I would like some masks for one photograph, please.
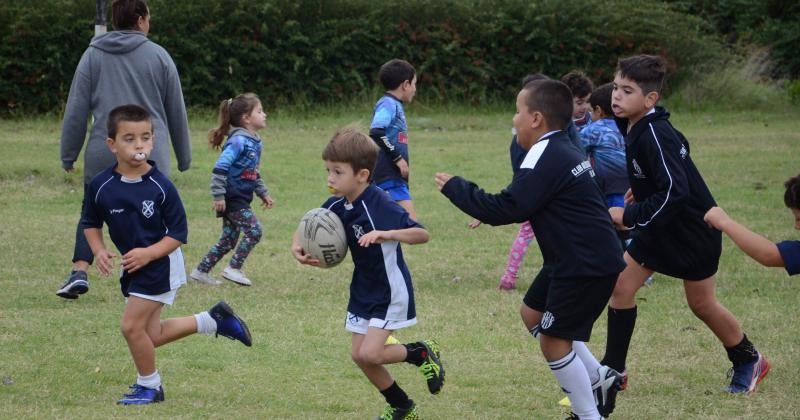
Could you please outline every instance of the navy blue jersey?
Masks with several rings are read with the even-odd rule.
[[[784,263],[784,267],[789,275],[795,275],[800,274],[800,241],[787,241],[789,240],[776,243]]]
[[[566,132],[560,131],[548,134],[532,147],[525,157],[510,185],[498,194],[488,194],[474,184],[459,177],[452,178],[442,189],[442,193],[464,212],[491,226],[530,221],[544,259],[544,264],[553,266],[553,278],[588,278],[615,275],[622,271],[625,265],[622,259],[622,250],[611,221],[602,193],[593,178],[594,173],[589,163],[570,140]]]
[[[402,158],[410,165],[408,147],[408,129],[402,101],[387,92],[375,105],[372,121],[370,125],[370,136],[378,145],[381,149],[373,175],[373,182],[380,183],[389,179],[395,179],[407,183],[407,179],[403,178],[395,162]]]
[[[522,162],[528,152],[517,143],[516,133],[512,137],[509,151],[513,175],[517,173]],[[575,124],[571,120],[570,122],[565,130],[569,138],[569,141],[574,145],[576,149],[583,153],[583,150]]]
[[[183,243],[187,242],[188,230],[185,212],[179,196],[172,182],[157,169],[154,162],[148,161],[154,168],[137,180],[128,180],[115,171],[117,164],[94,177],[90,183],[85,198],[85,209],[80,222],[81,228],[101,228],[106,223],[112,241],[122,255],[135,248],[142,248],[150,246],[169,236]],[[123,272],[121,278],[122,293],[126,296],[131,292],[153,295],[165,293],[171,290],[171,277],[178,274],[172,272],[177,269],[171,261],[175,256],[165,256],[151,262],[134,273]],[[181,272],[185,269],[180,267]]]
[[[410,273],[404,261],[400,241],[387,241],[381,244],[373,244],[365,248],[356,242],[365,234],[374,230],[394,230],[422,226],[410,218],[407,212],[390,198],[388,194],[374,185],[370,185],[353,203],[348,203],[345,198],[331,197],[321,206],[335,212],[343,222],[346,232],[348,246],[355,266],[350,287],[349,312],[362,318],[369,319],[375,318],[391,321],[405,321],[416,317],[412,282]]]

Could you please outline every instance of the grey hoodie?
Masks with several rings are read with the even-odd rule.
[[[169,138],[174,149],[180,171],[188,170],[191,162],[191,146],[188,127],[188,121],[180,82],[176,67],[169,54],[162,47],[151,41],[140,31],[113,31],[94,38],[80,60],[71,85],[65,112],[61,137],[61,161],[64,169],[71,169],[83,146],[86,136],[87,120],[90,114],[93,118],[89,140],[84,155],[84,180],[86,184],[97,174],[115,163],[115,159],[105,143],[107,136],[107,116],[114,107],[129,104],[141,105],[152,114],[155,143],[150,159],[154,160],[159,170],[169,176],[170,165]]]

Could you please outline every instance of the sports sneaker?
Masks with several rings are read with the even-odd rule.
[[[506,273],[501,278],[500,282],[498,286],[498,289],[503,290],[511,290],[515,289],[516,278],[512,276],[511,276]]]
[[[750,393],[755,392],[757,386],[769,371],[771,366],[767,359],[758,351],[758,357],[754,362],[731,368],[727,376],[732,377],[731,384],[724,391],[731,393]]]
[[[387,406],[384,410],[382,414],[373,420],[417,420],[420,418],[417,409],[417,405],[412,401],[411,407],[406,409],[396,408],[391,406]]]
[[[201,284],[212,285],[219,285],[223,283],[213,277],[207,272],[203,272],[196,268],[190,273],[190,278],[196,282]]]
[[[230,339],[239,341],[249,347],[252,345],[251,335],[245,322],[235,315],[231,307],[222,300],[208,311],[211,317],[216,321],[217,327],[216,337],[221,335]]]
[[[240,269],[236,269],[228,266],[221,273],[222,277],[228,280],[241,285],[246,286],[251,286],[252,282],[248,279]]]
[[[441,390],[444,384],[445,376],[445,371],[440,360],[440,350],[438,344],[435,340],[428,340],[421,342],[425,347],[426,353],[424,362],[419,367],[420,371],[426,379],[430,394],[438,394]]]
[[[163,388],[160,386],[156,389],[147,388],[137,384],[135,384],[130,386],[132,392],[125,394],[122,399],[117,402],[117,404],[124,405],[139,405],[156,403],[164,401],[164,395]]]
[[[601,416],[606,417],[612,413],[615,407],[616,394],[621,388],[623,380],[623,376],[615,370],[607,366],[601,366],[598,370],[599,376],[599,380],[592,384],[592,389],[595,399],[597,405],[597,409]]]
[[[80,270],[72,270],[61,287],[56,293],[59,296],[66,299],[77,299],[82,294],[86,293],[89,288],[89,283],[86,271]]]

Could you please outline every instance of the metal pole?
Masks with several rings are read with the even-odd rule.
[[[95,36],[101,35],[107,32],[106,17],[106,0],[96,0],[96,8],[95,31]]]

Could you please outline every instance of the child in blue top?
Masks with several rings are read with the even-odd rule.
[[[151,117],[145,109],[135,105],[125,105],[111,110],[108,119],[108,134],[107,145],[116,158],[117,163],[94,177],[88,187],[81,224],[101,274],[108,276],[115,268],[115,254],[105,247],[101,226],[106,223],[111,238],[121,255],[121,290],[126,302],[121,328],[138,372],[137,381],[118,403],[125,405],[148,404],[163,401],[164,395],[160,376],[155,366],[155,348],[194,333],[219,334],[251,346],[251,338],[247,327],[224,302],[220,302],[210,310],[191,316],[161,320],[160,315],[164,304],[172,304],[178,288],[185,283],[184,263],[180,245],[187,242],[188,231],[185,212],[177,190],[165,175],[160,172],[148,158],[153,149],[154,138]]]
[[[704,220],[715,228],[725,233],[747,254],[762,265],[769,267],[784,267],[790,276],[800,274],[800,241],[794,240],[787,240],[775,243],[764,237],[751,231],[728,216],[723,209],[714,206],[706,213]],[[793,214],[795,229],[800,230],[800,175],[788,179],[785,183],[786,190],[784,196],[784,202]]]
[[[624,207],[624,195],[630,187],[627,174],[624,139],[616,124],[611,106],[612,83],[608,83],[599,87],[592,92],[589,101],[592,108],[591,115],[592,122],[579,131],[582,144],[596,173],[596,179],[606,199],[608,207]]]
[[[227,253],[237,247],[230,263],[222,272],[222,277],[240,285],[249,286],[253,283],[240,271],[245,260],[262,236],[262,227],[250,206],[254,193],[261,199],[263,208],[272,209],[273,201],[259,171],[262,146],[261,139],[256,132],[266,127],[266,115],[258,97],[252,93],[245,93],[231,99],[223,100],[219,109],[219,126],[209,131],[209,142],[213,148],[219,149],[226,135],[228,140],[225,144],[212,172],[211,189],[214,209],[223,220],[223,231],[219,240],[210,250],[191,274],[191,278],[201,283],[215,285],[220,283],[209,274],[216,263]],[[242,241],[236,246],[240,233],[244,234]]]
[[[408,186],[409,172],[408,129],[403,104],[411,102],[415,96],[417,79],[414,67],[405,60],[393,59],[381,66],[379,73],[379,78],[386,91],[385,95],[376,103],[370,128],[369,135],[380,148],[380,152],[373,176],[373,182],[380,188],[385,191],[399,204],[407,211],[412,219],[416,220],[417,216],[412,201]]]
[[[439,359],[439,346],[433,339],[406,344],[395,344],[389,339],[392,331],[416,324],[416,314],[411,276],[404,260],[400,243],[417,244],[428,242],[429,235],[425,228],[409,217],[408,213],[383,191],[370,182],[379,149],[368,137],[352,129],[345,129],[336,133],[322,153],[328,173],[328,186],[334,195],[321,206],[334,212],[344,224],[348,246],[355,266],[350,286],[350,295],[344,327],[351,332],[351,355],[353,360],[385,398],[388,405],[379,419],[418,419],[417,407],[392,377],[384,365],[405,362],[417,365],[426,379],[431,394],[438,394],[444,384],[445,372]],[[320,262],[303,251],[295,232],[292,248],[293,255],[300,263],[318,266]]]

